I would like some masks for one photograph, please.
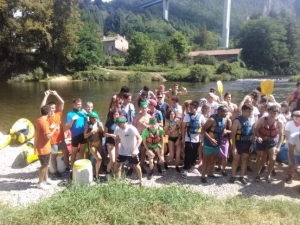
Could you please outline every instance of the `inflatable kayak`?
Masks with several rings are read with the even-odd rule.
[[[10,130],[10,134],[11,134],[13,140],[16,140],[22,144],[29,140],[33,138],[34,134],[34,127],[32,123],[28,120],[24,118],[22,118],[15,122]]]
[[[38,160],[38,156],[34,154],[33,141],[31,141],[27,143],[24,147],[22,151],[22,155],[23,159],[26,164],[27,165],[28,165]]]
[[[11,140],[11,135],[3,135],[1,132],[0,135],[0,150],[1,150],[7,146],[7,144],[8,146]]]

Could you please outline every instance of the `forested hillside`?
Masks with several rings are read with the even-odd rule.
[[[162,4],[145,9],[136,6],[148,0],[114,0],[106,4],[100,0],[50,0],[46,1],[32,0],[0,0],[0,78],[9,77],[13,74],[25,73],[39,68],[35,79],[40,79],[47,73],[74,73],[75,71],[86,70],[94,66],[107,65],[162,64],[166,66],[172,62],[186,63],[186,55],[190,50],[211,49],[219,48],[222,28],[223,6],[223,1],[217,0],[170,0],[169,22],[162,20]],[[298,40],[300,33],[299,23],[300,13],[300,1],[296,0],[232,0],[230,47],[240,47],[244,49],[242,57],[248,68],[268,73],[287,74],[293,74],[298,72],[298,66],[300,44]],[[108,58],[103,55],[101,39],[103,35],[111,36],[117,34],[125,35],[131,43],[139,43],[142,39],[148,47],[150,58],[134,61],[130,54],[137,54],[137,51],[144,51],[131,44],[128,57],[124,60],[117,57]],[[255,37],[260,37],[259,41]]]

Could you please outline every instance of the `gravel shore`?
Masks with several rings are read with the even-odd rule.
[[[292,184],[285,184],[284,179],[286,171],[286,166],[276,166],[277,175],[274,177],[274,181],[270,184],[264,181],[257,182],[252,180],[254,177],[254,173],[247,173],[251,183],[245,186],[238,182],[231,184],[228,183],[230,176],[224,177],[216,173],[220,177],[216,179],[212,179],[208,178],[208,184],[202,184],[199,176],[189,173],[187,179],[183,179],[180,173],[176,172],[172,164],[169,170],[160,175],[156,171],[153,179],[149,181],[144,174],[143,185],[149,187],[159,187],[172,184],[190,187],[196,191],[221,198],[241,195],[247,197],[255,196],[267,200],[271,200],[275,199],[296,201],[300,203],[298,188],[300,184],[298,176]],[[51,196],[55,193],[64,189],[58,185],[61,181],[69,179],[69,173],[64,173],[62,179],[53,179],[54,183],[49,190],[45,191],[36,188],[38,177],[37,170],[40,164],[36,162],[24,167],[20,156],[23,146],[11,145],[0,151],[0,163],[1,167],[0,174],[0,202],[12,206],[23,206],[40,201]],[[134,183],[137,179],[135,171],[130,178]],[[229,166],[226,173],[230,174],[230,168]],[[254,164],[250,162],[250,166],[254,169]]]

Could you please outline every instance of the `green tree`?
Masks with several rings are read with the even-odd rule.
[[[95,37],[89,30],[90,29],[82,29],[79,34],[79,42],[74,51],[72,55],[73,58],[72,63],[73,67],[77,70],[85,70],[92,66],[99,66],[103,61],[104,60],[102,42],[99,38]]]
[[[279,68],[281,63],[286,61],[289,57],[289,51],[286,42],[286,30],[283,25],[270,18],[265,17],[255,20],[251,20],[243,26],[238,36],[238,43],[239,47],[243,48],[242,53],[242,58],[245,62],[247,66],[259,70],[265,70],[274,73],[278,67]]]
[[[154,43],[150,40],[148,36],[141,33],[136,33],[132,38],[129,43],[128,58],[127,57],[128,64],[133,65],[133,64],[154,65],[155,59],[155,50]]]
[[[157,54],[156,56],[157,60],[157,64],[162,64],[166,65],[171,61],[175,61],[177,57],[176,58],[176,53],[173,47],[170,43],[166,42],[163,42],[158,48]]]
[[[178,32],[175,32],[172,36],[170,40],[170,43],[173,47],[176,53],[177,57],[177,59],[181,60],[184,56],[185,57],[188,52],[188,45],[187,41],[185,37],[182,33]]]

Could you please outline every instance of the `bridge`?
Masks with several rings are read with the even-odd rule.
[[[228,48],[229,44],[229,38],[230,24],[231,4],[231,0],[224,0],[223,19],[222,41],[222,46],[220,47],[227,48]],[[146,2],[139,5],[137,6],[143,8],[147,8],[158,4],[163,3],[163,19],[166,21],[168,21],[169,13],[169,4],[170,0],[150,0]]]

